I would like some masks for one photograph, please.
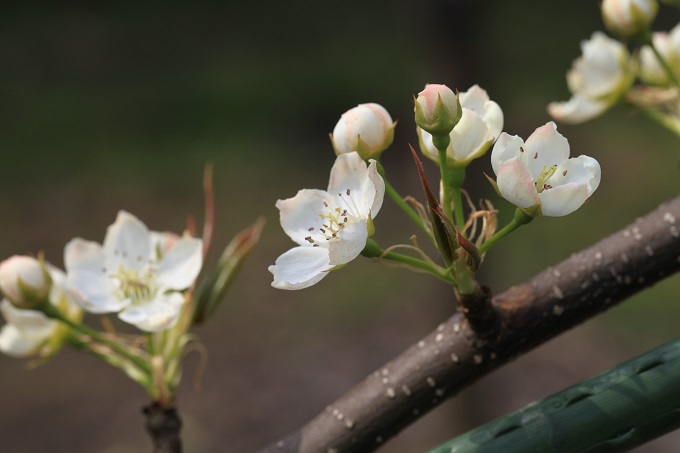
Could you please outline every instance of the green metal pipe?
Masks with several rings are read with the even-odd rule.
[[[626,451],[680,427],[680,338],[669,343],[519,410],[468,432],[433,449],[427,453],[496,453],[531,452],[588,453]]]

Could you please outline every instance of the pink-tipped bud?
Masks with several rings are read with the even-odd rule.
[[[457,95],[449,88],[445,85],[437,84],[428,84],[423,91],[420,92],[415,100],[415,120],[417,125],[424,130],[433,135],[445,135],[451,132],[462,116],[462,109]]]

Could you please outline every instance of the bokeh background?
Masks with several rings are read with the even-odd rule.
[[[421,195],[407,144],[417,142],[412,119],[412,96],[427,83],[446,83],[463,91],[478,82],[505,111],[505,131],[525,137],[548,120],[545,108],[550,101],[568,98],[564,73],[580,53],[579,42],[602,28],[596,1],[566,2],[560,0],[356,1],[329,3],[305,0],[297,2],[115,2],[105,6],[79,2],[4,4],[0,9],[0,214],[0,257],[44,251],[49,261],[61,266],[63,245],[74,236],[100,241],[119,209],[130,210],[155,230],[182,231],[188,215],[203,216],[201,180],[205,162],[214,163],[218,226],[212,262],[234,234],[264,215],[268,222],[263,238],[215,317],[197,332],[211,354],[197,394],[191,381],[200,361],[196,354],[187,356],[185,380],[179,396],[187,452],[249,452],[273,441],[304,423],[364,377],[438,325],[454,308],[451,291],[432,278],[360,259],[306,291],[274,291],[266,267],[292,244],[279,228],[274,201],[294,195],[299,188],[325,188],[334,155],[327,136],[343,112],[361,102],[379,102],[398,120],[395,143],[382,159],[394,185],[402,194]],[[594,198],[570,217],[537,220],[492,250],[479,277],[499,292],[600,239],[677,194],[680,159],[678,139],[622,106],[604,117],[580,126],[558,126],[571,142],[573,154],[587,153],[602,162],[604,180]],[[404,431],[382,449],[386,452],[417,452],[571,384],[677,336],[680,281],[676,276],[556,339],[483,380]],[[117,371],[89,357],[66,350],[51,362],[28,372],[25,362],[0,356],[0,435],[5,452],[129,452],[150,450],[140,409],[147,402],[143,391]],[[377,240],[384,246],[406,242],[416,228],[389,202],[376,220]],[[493,193],[481,174],[491,170],[486,157],[468,169],[468,188],[473,198],[491,197],[505,222],[513,210]],[[669,435],[638,450],[645,452],[680,452],[680,435]],[[669,30],[679,19],[677,11],[663,6],[655,27]]]

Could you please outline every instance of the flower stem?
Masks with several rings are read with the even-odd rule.
[[[641,37],[642,43],[648,45],[652,50],[656,58],[666,73],[669,79],[676,88],[680,89],[680,83],[677,78],[672,69],[668,64],[666,60],[660,53],[653,41],[651,32],[648,29]]]
[[[122,357],[117,354],[112,354],[110,351],[102,352],[101,347],[89,341],[82,341],[76,334],[71,334],[67,340],[71,346],[76,348],[102,360],[108,364],[123,371],[126,375],[139,384],[146,390],[149,395],[153,395],[154,391],[151,382],[151,377],[143,370],[141,370],[127,359]]]
[[[449,179],[450,188],[453,196],[453,201],[455,220],[455,224],[458,230],[462,233],[465,226],[465,221],[462,198],[462,185],[465,178],[465,167],[450,168]]]
[[[387,180],[384,168],[380,162],[377,163],[378,170],[384,181],[385,185],[385,190],[388,195],[403,212],[430,238],[433,239],[432,232],[427,229],[421,218],[418,214],[398,193]]]
[[[386,252],[372,239],[368,239],[366,246],[361,254],[367,257],[378,258],[394,262],[405,264],[411,267],[422,270],[450,284],[454,283],[447,270],[433,263],[413,257],[393,252]]]
[[[442,202],[444,211],[448,219],[453,223],[453,218],[451,208],[451,187],[449,177],[447,159],[447,149],[450,142],[450,137],[448,134],[432,135],[433,143],[438,150],[440,171],[441,175],[443,190],[443,198]]]
[[[496,243],[524,224],[531,222],[534,219],[519,208],[517,208],[512,221],[496,233],[479,247],[480,254],[484,253]]]
[[[637,106],[646,116],[671,132],[680,138],[680,125],[672,120],[668,116],[653,108],[650,108]]]
[[[122,345],[114,341],[108,339],[98,332],[84,325],[74,322],[66,317],[54,306],[47,303],[43,310],[44,314],[49,317],[65,324],[74,331],[89,337],[107,347],[116,353],[129,360],[146,373],[150,373],[150,367],[146,360],[131,351]]]

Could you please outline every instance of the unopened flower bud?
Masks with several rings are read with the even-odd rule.
[[[601,5],[601,9],[605,25],[611,31],[624,37],[633,37],[641,33],[649,28],[658,11],[658,4],[656,0],[604,0]]]
[[[52,284],[52,280],[43,263],[37,259],[30,257],[16,255],[0,263],[0,288],[8,300],[15,306],[22,309],[38,309],[48,302],[50,291]]]
[[[420,92],[415,100],[415,120],[417,125],[427,132],[433,135],[446,135],[451,132],[462,116],[462,109],[457,95],[449,88],[445,85],[437,84],[428,84],[423,91]]]
[[[350,153],[356,151],[365,160],[378,157],[393,141],[395,124],[385,108],[375,103],[365,103],[353,108],[343,114],[331,134],[331,139],[336,155]]]

